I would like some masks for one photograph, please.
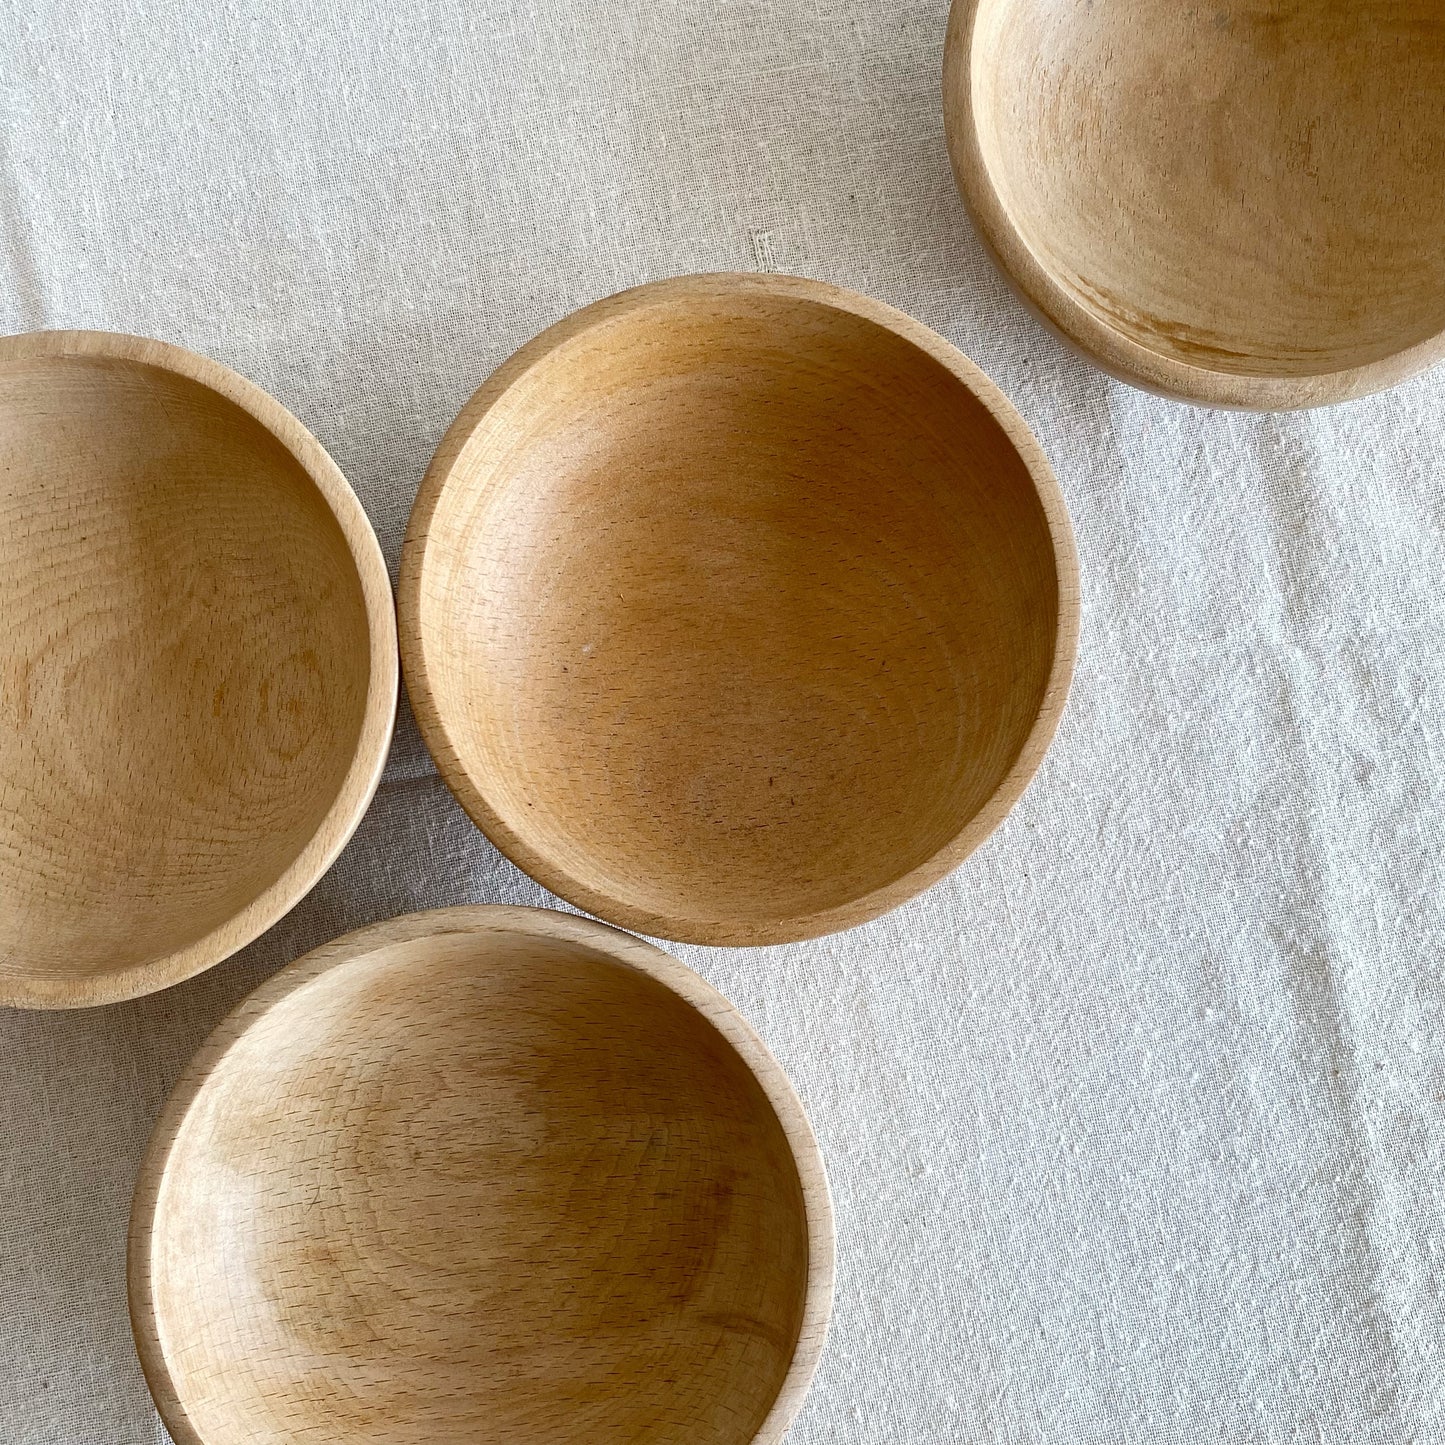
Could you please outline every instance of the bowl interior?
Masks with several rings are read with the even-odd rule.
[[[394,943],[323,973],[272,1007],[226,1052],[188,1108],[166,1163],[151,1228],[149,1290],[171,1390],[203,1445],[325,1441],[330,1445],[435,1445],[442,1441],[638,1444],[684,1440],[729,1445],[752,1440],[786,1377],[804,1314],[809,1240],[799,1177],[784,1129],[750,1068],[703,1014],[655,979],[579,942],[494,933],[438,935]]]
[[[302,465],[260,422],[218,392],[171,371],[118,359],[48,355],[6,359],[0,369],[0,708],[0,992],[20,981],[60,988],[150,962],[202,939],[276,882],[311,838],[332,805],[356,751],[369,680],[369,629],[360,580],[338,522]]]
[[[1002,424],[957,374],[915,343],[873,319],[793,294],[671,290],[582,330],[525,371],[485,414],[458,456],[430,521],[417,610],[430,699],[473,810],[542,881],[605,916],[665,937],[756,942],[826,931],[817,921],[904,878],[952,843],[989,800],[1019,755],[1040,711],[1053,664],[1060,612],[1054,540],[1030,470]]]
[[[1445,12],[1435,0],[1311,0],[1214,0],[1196,5],[1173,0],[979,0],[971,59],[974,114],[983,158],[1009,220],[1045,271],[1085,311],[1139,345],[1181,363],[1244,376],[1312,376],[1369,365],[1445,330],[1445,148],[1439,140],[1445,105]]]

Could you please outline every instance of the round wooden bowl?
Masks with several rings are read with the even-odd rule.
[[[448,1445],[762,1444],[779,1440],[800,1404],[821,1351],[832,1295],[832,1219],[823,1169],[805,1114],[778,1064],[730,1004],[697,976],[649,944],[587,919],[519,907],[459,907],[412,915],[350,934],[283,969],[216,1029],[167,1102],[140,1175],[130,1224],[130,1304],[141,1363],[175,1445]]]
[[[61,1007],[112,1002],[172,985],[226,958],[284,914],[326,870],[361,817],[380,776],[392,728],[398,681],[391,593],[379,547],[358,501],[318,442],[276,401],[225,367],[172,345],[104,332],[52,332],[0,339],[0,865],[0,1005]]]
[[[1389,386],[1445,356],[1445,142],[1445,10],[1438,1],[1163,0],[954,0],[944,66],[944,110],[956,179],[986,241],[1025,298],[1098,365],[1135,385],[1199,403],[1265,409],[1300,407],[1344,400]]]
[[[447,783],[494,844],[547,887],[585,910],[652,936],[711,944],[773,944],[837,930],[878,915],[943,876],[998,824],[1038,768],[1063,706],[1078,634],[1077,565],[1062,496],[1035,440],[997,387],[945,340],[889,306],[819,282],[776,276],[710,275],[654,283],[585,308],[526,345],[473,396],[445,438],[420,490],[404,547],[399,601],[404,670],[423,733]]]

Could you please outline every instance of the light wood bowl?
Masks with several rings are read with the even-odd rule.
[[[225,367],[172,345],[104,332],[53,332],[0,339],[0,943],[0,1005],[63,1007],[112,1002],[169,986],[216,963],[261,933],[313,886],[358,823],[379,778],[392,730],[398,681],[392,596],[379,547],[358,501],[318,442],[276,401]]]
[[[399,598],[403,663],[418,720],[443,776],[476,822],[523,869],[576,906],[649,935],[710,944],[773,944],[842,929],[877,915],[943,876],[999,823],[1038,767],[1063,707],[1078,632],[1077,566],[1064,504],[1041,450],[1002,393],[944,339],[890,307],[817,281],[720,274],[655,283],[585,308],[523,347],[469,402],[445,438],[421,488],[405,542]]]
[[[1344,400],[1388,386],[1445,356],[1445,7],[1435,0],[1214,0],[1194,5],[1178,0],[954,0],[944,67],[944,110],[956,179],[984,237],[1024,297],[1098,365],[1135,385],[1199,403],[1263,409],[1302,407]]]
[[[175,1445],[542,1445],[760,1445],[780,1439],[801,1402],[821,1350],[832,1296],[832,1220],[823,1168],[804,1112],[775,1059],[727,1001],[686,968],[647,943],[589,920],[530,908],[464,907],[411,915],[353,933],[283,969],[218,1027],[180,1081],[157,1126],[137,1187],[130,1232],[130,1299],[140,1360]]]

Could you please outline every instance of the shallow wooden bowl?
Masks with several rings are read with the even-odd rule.
[[[779,1440],[802,1400],[822,1346],[832,1292],[832,1226],[825,1177],[807,1120],[780,1067],[732,1006],[694,974],[652,946],[588,919],[524,908],[464,907],[412,915],[353,933],[282,970],[219,1026],[180,1081],[160,1120],[138,1182],[130,1235],[130,1303],[141,1362],[175,1445],[542,1445],[758,1445]]]
[[[1445,356],[1445,8],[1436,0],[1077,0],[955,0],[946,50],[943,103],[956,178],[986,240],[1027,300],[1097,363],[1130,383],[1197,402],[1257,408],[1299,407],[1343,400],[1385,387]]]
[[[1037,769],[1062,707],[1077,636],[1076,560],[1060,491],[1037,445],[1008,401],[964,356],[928,329],[883,304],[821,283],[785,277],[720,275],[655,283],[588,307],[541,335],[503,366],[464,408],[432,463],[411,518],[399,586],[403,663],[422,730],[447,783],[498,847],[553,891],[595,914],[653,936],[715,944],[776,943],[836,930],[875,916],[941,877],[997,825]]]
[[[207,968],[257,936],[314,885],[359,821],[379,777],[392,727],[397,685],[394,614],[383,558],[357,499],[316,440],[272,398],[221,365],[164,343],[105,333],[55,332],[0,339],[0,941],[0,1004],[53,1008],[108,1002],[158,990]]]

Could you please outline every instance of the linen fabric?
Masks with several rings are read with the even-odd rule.
[[[984,366],[1032,425],[1061,478],[1082,555],[1084,630],[1077,678],[1057,742],[1029,793],[994,838],[948,880],[886,918],[838,937],[757,951],[668,946],[738,1004],[792,1076],[816,1126],[836,1197],[840,1276],[832,1336],[791,1445],[1183,1445],[1427,1445],[1445,1438],[1445,1303],[1439,1281],[1445,1106],[1441,781],[1445,614],[1445,370],[1375,398],[1316,413],[1254,416],[1196,410],[1118,385],[1065,348],[1012,295],[981,249],[953,188],[941,126],[941,0],[724,0],[698,7],[625,0],[220,0],[3,0],[0,20],[0,327],[100,327],[163,337],[223,360],[278,396],[318,434],[363,498],[394,572],[408,509],[433,447],[468,395],[516,346],[578,306],[635,283],[693,270],[787,270],[870,292],[932,325]],[[0,1436],[11,1445],[147,1445],[164,1439],[132,1350],[124,1298],[124,1241],[131,1184],[154,1116],[186,1061],[222,1014],[280,965],[348,929],[409,910],[465,901],[555,903],[492,849],[451,801],[405,715],[377,803],[340,860],[307,901],[244,953],[189,983],[136,1003],[67,1014],[0,1012]]]

